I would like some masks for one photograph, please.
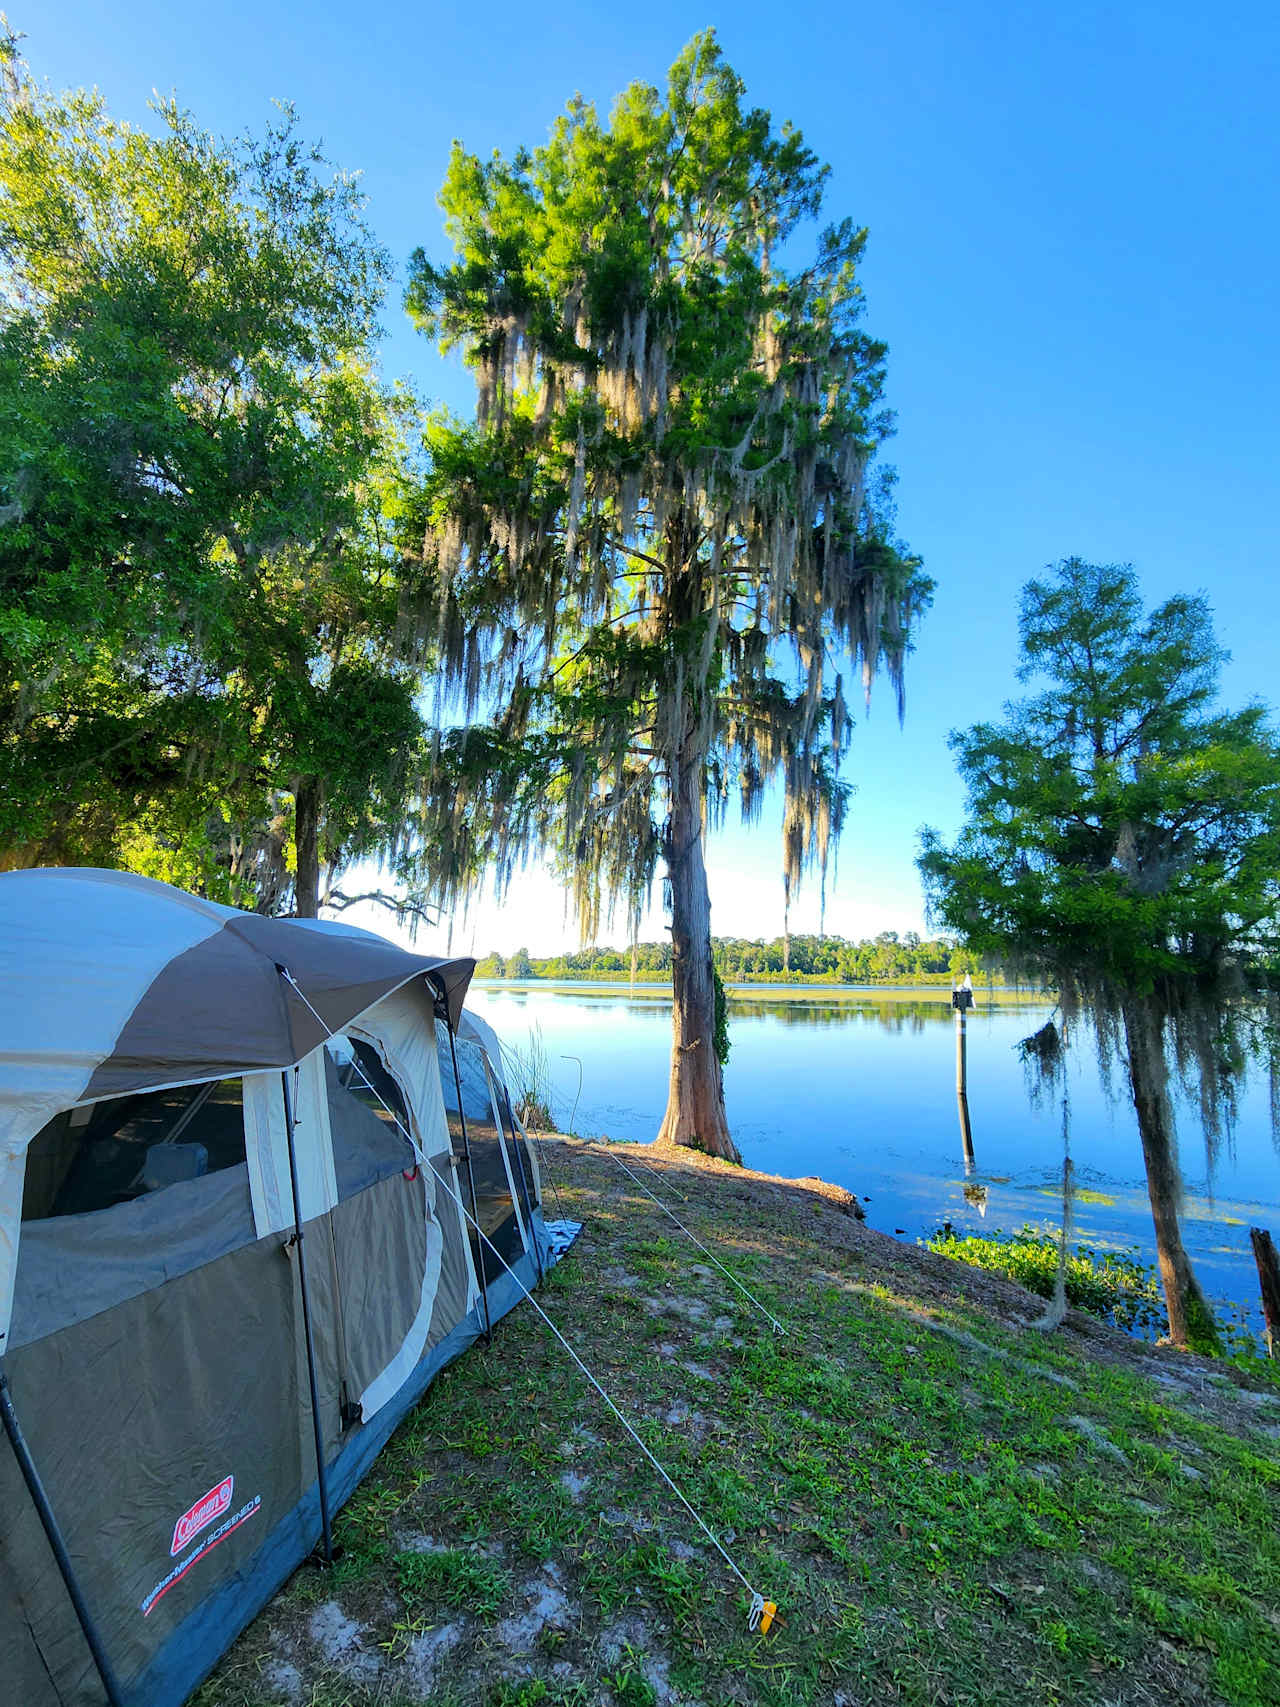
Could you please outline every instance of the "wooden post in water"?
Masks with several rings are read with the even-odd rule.
[[[1268,1354],[1274,1359],[1280,1346],[1280,1260],[1269,1231],[1259,1228],[1250,1228],[1250,1237],[1260,1280]]]
[[[973,1006],[973,993],[967,979],[965,985],[953,990],[952,1001],[955,1014],[956,1054],[956,1090],[965,1169],[967,1175],[972,1173],[976,1165],[967,1095],[967,1044],[966,1025],[967,1011]]]

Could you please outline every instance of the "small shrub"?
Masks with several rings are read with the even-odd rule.
[[[657,1697],[656,1691],[641,1669],[640,1658],[628,1644],[625,1648],[616,1671],[601,1680],[611,1692],[617,1707],[656,1707]]]
[[[486,1707],[589,1707],[589,1697],[585,1686],[580,1683],[557,1688],[540,1679],[533,1679],[523,1683],[505,1682],[493,1687],[486,1698]]]
[[[714,1025],[713,1046],[718,1061],[722,1068],[727,1064],[731,1050],[731,1043],[728,1026],[728,999],[724,984],[718,971],[713,966],[714,1013]]]
[[[534,1130],[553,1131],[558,1126],[552,1108],[552,1088],[550,1059],[540,1025],[536,1022],[530,1029],[528,1050],[524,1054],[511,1050],[506,1051],[517,1070],[510,1083],[519,1117],[526,1127]]]

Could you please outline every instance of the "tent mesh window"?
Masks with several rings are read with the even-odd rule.
[[[343,1033],[331,1038],[327,1047],[337,1069],[339,1087],[366,1105],[386,1124],[394,1130],[409,1128],[409,1117],[400,1086],[384,1065],[376,1049],[362,1039]]]
[[[404,1133],[412,1129],[402,1088],[384,1065],[376,1049],[364,1040],[344,1033],[333,1036],[326,1045],[326,1083],[336,1176],[341,1200],[398,1171],[412,1172],[417,1158]]]
[[[155,1193],[177,1184],[246,1163],[241,1079],[235,1079],[124,1096],[59,1114],[46,1124],[30,1145],[25,1177],[22,1220],[30,1221],[96,1212]]]
[[[441,1077],[448,1125],[454,1152],[460,1163],[457,1174],[468,1213],[474,1216],[489,1243],[482,1245],[473,1228],[469,1231],[477,1270],[483,1269],[486,1284],[498,1278],[505,1269],[491,1244],[507,1263],[515,1263],[524,1249],[503,1153],[504,1133],[495,1123],[493,1105],[481,1050],[473,1043],[457,1040],[457,1060],[476,1197],[472,1203],[458,1108],[458,1097],[446,1040],[440,1050]]]

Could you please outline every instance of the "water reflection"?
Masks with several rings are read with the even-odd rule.
[[[968,1093],[973,1113],[973,1161],[965,1168],[963,1130],[957,1130],[957,1069],[949,991],[926,994],[758,987],[731,991],[729,1060],[724,1085],[731,1124],[747,1165],[787,1176],[819,1175],[865,1198],[871,1226],[925,1237],[949,1219],[958,1231],[1015,1232],[1025,1223],[1049,1228],[1061,1219],[1062,1137],[1057,1109],[1031,1107],[1015,1045],[1049,1015],[1045,999],[1004,995],[993,1002],[982,990],[968,1017]],[[472,998],[505,1041],[523,1051],[536,1024],[552,1066],[553,1105],[566,1121],[577,1090],[577,1068],[558,1061],[562,1054],[583,1059],[583,1083],[575,1130],[645,1143],[656,1135],[665,1105],[670,1061],[670,993],[666,985],[494,985],[478,987]],[[1256,1301],[1257,1285],[1247,1226],[1275,1224],[1279,1166],[1271,1140],[1267,1088],[1263,1081],[1245,1091],[1234,1141],[1210,1170],[1193,1106],[1179,1111],[1186,1190],[1184,1236],[1207,1290],[1219,1297]],[[1142,1261],[1153,1261],[1151,1225],[1140,1146],[1131,1109],[1106,1095],[1095,1058],[1082,1048],[1069,1066],[1077,1192],[1075,1238],[1100,1250],[1138,1248]]]
[[[988,1205],[988,1186],[982,1183],[972,1180],[967,1180],[962,1189],[964,1199],[968,1205],[976,1210],[980,1218],[985,1219]]]
[[[916,1033],[928,1028],[949,1027],[953,1016],[947,1000],[925,997],[878,997],[860,993],[840,999],[821,1000],[789,996],[746,996],[730,990],[730,1025],[735,1019],[765,1019],[786,1026],[881,1026],[888,1031]],[[672,999],[666,990],[594,989],[551,985],[543,992],[520,987],[501,991],[502,1000],[519,1007],[553,998],[588,1002],[601,1001],[628,1011],[650,1015],[657,1011],[669,1013]],[[971,1011],[974,1017],[1018,1010],[1024,1003],[1013,1002],[977,1006]],[[1042,1003],[1026,1003],[1038,1011]]]
[[[952,1024],[949,989],[939,987],[934,994],[909,995],[842,986],[840,995],[796,995],[794,986],[729,986],[730,1021],[764,1019],[784,1027],[881,1027],[888,1032],[914,1034]],[[474,991],[516,1008],[544,1005],[548,1000],[574,1004],[609,1004],[613,1009],[649,1016],[670,1011],[671,993],[668,984],[637,985],[549,981],[523,984],[483,983],[472,986]],[[1042,995],[1011,993],[998,1000],[985,999],[979,990],[971,1014],[974,1019],[1026,1009],[1038,1011],[1045,1005]]]
[[[731,993],[730,1024],[736,1018],[752,1019],[767,1018],[786,1026],[880,1026],[891,1032],[919,1033],[928,1028],[951,1025],[951,1010],[945,1003],[924,999],[875,999],[862,996],[825,1002],[791,998],[780,1001],[756,998],[745,998]]]

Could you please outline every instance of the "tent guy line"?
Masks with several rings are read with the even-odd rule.
[[[480,1239],[505,1267],[522,1291],[525,1297],[654,1469],[693,1518],[751,1597],[749,1612],[749,1627],[766,1632],[776,1612],[776,1604],[768,1601],[755,1587],[728,1551],[717,1535],[646,1443],[555,1322],[485,1234],[463,1203],[453,1182],[446,1180],[432,1162],[427,1160],[426,1165],[451,1194]]]
[[[511,1079],[515,1077],[514,1069],[525,1076],[527,1081],[531,1068],[531,1059],[504,1042],[501,1046],[505,1066]],[[651,1167],[637,1159],[635,1165],[657,1180],[674,1193],[680,1201],[687,1203],[691,1200],[688,1196],[673,1186],[670,1181],[663,1180]],[[572,1129],[572,1119],[566,1135],[571,1138],[577,1136]],[[578,1057],[562,1056],[562,1059],[571,1059],[576,1061]],[[548,1107],[548,1111],[554,1117],[554,1110]],[[596,1140],[583,1139],[589,1143]],[[520,1128],[524,1131],[523,1122]]]
[[[515,1130],[519,1129],[528,1145],[528,1138],[517,1119],[505,1082],[501,1088],[491,1067],[486,1061],[485,1070],[492,1102],[501,1126],[501,1108],[504,1098],[507,1118],[512,1128],[511,1147],[516,1159],[526,1197],[530,1197],[529,1184],[524,1155],[515,1138]],[[535,1250],[535,1264],[539,1283],[544,1279],[545,1273],[540,1254]],[[455,1079],[461,1107],[461,1085],[455,1071]],[[500,1087],[502,1091],[502,1098],[498,1097]]]
[[[675,1214],[614,1152],[607,1143],[591,1140],[593,1147],[602,1149],[658,1206],[662,1211],[689,1239],[693,1245],[709,1259],[770,1323],[775,1333],[785,1336],[788,1331],[779,1320],[713,1252],[696,1237]]]
[[[420,1148],[397,1114],[363,1072],[358,1060],[354,1067],[368,1091],[375,1097],[412,1149],[420,1167],[427,1168],[446,1189],[479,1238],[509,1273],[528,1301],[651,1465],[692,1517],[751,1597],[748,1615],[749,1627],[765,1635],[776,1617],[776,1603],[768,1600],[752,1583],[713,1530],[634,1427],[527,1285],[489,1238],[464,1203],[454,1181],[445,1177]],[[323,1028],[326,1024],[299,986],[285,973],[293,988]]]
[[[461,1005],[473,962],[417,955],[349,926],[248,915],[127,872],[41,868],[0,875],[0,1004],[8,1047],[0,1060],[0,1619],[0,1696],[28,1707],[180,1707],[254,1615],[308,1556],[430,1382],[484,1333],[481,1270],[494,1322],[520,1303],[580,1229],[544,1220],[537,1156],[512,1119],[497,1037]],[[466,1116],[477,1204],[462,1205],[468,1182],[458,1124]],[[440,986],[456,1033],[452,1054],[440,1025]]]
[[[770,1323],[775,1333],[786,1337],[788,1330],[781,1322],[711,1250],[696,1237],[671,1209],[668,1204],[644,1183],[626,1162],[618,1156],[607,1140],[587,1139],[590,1145],[608,1155],[640,1188],[685,1235],[696,1248],[706,1256]],[[517,1051],[505,1049],[519,1067],[525,1066]],[[639,1163],[653,1178],[661,1178],[643,1163]],[[687,1203],[687,1196],[677,1193]],[[565,1059],[578,1059],[566,1055]]]
[[[285,1245],[286,1252],[292,1247],[296,1252],[311,1405],[324,1563],[329,1566],[333,1561],[333,1551],[329,1493],[316,1365],[314,1337],[304,1244],[304,1235],[296,1149],[296,1098],[290,1084],[290,1068],[285,1068],[281,1074],[284,1120],[294,1225],[293,1232]],[[300,988],[286,968],[276,962],[276,971],[300,994]],[[292,1070],[297,1081],[296,1065]]]
[[[445,1021],[449,1039],[451,1062],[458,1102],[458,1115],[468,1176],[468,1184],[473,1206],[477,1203],[473,1160],[471,1150],[457,1059],[454,1027],[441,991],[436,990],[437,1009]],[[492,1343],[492,1325],[487,1280],[483,1262],[479,1266],[479,1276],[484,1313],[484,1337],[486,1346]],[[369,1085],[369,1088],[385,1108],[384,1099]],[[410,1141],[416,1155],[418,1147]],[[364,1079],[363,1070],[359,1069],[360,1075]],[[419,1166],[424,1160],[419,1156]],[[299,991],[306,1002],[305,994]]]

